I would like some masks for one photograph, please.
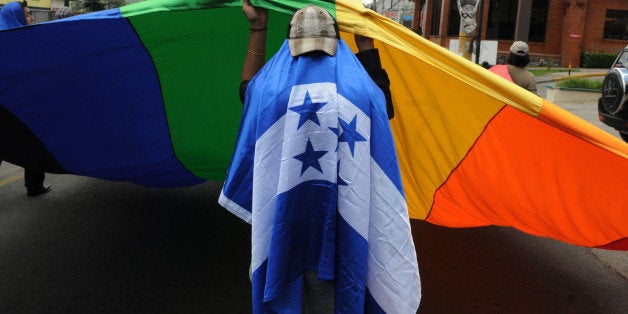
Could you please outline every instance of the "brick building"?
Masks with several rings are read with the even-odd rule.
[[[513,41],[520,40],[528,42],[533,63],[540,64],[551,62],[564,66],[580,67],[582,52],[602,52],[615,53],[628,44],[628,0],[479,0],[478,9],[476,14],[477,28],[473,35],[481,31],[481,39],[497,41],[498,62],[504,60]],[[418,30],[426,38],[444,47],[448,47],[450,39],[459,39],[460,16],[458,10],[457,0],[416,0],[412,29]],[[475,0],[467,0],[463,2],[475,3]]]

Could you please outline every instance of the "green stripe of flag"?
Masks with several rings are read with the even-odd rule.
[[[123,15],[128,18],[150,55],[159,76],[168,124],[175,153],[186,168],[200,177],[210,180],[223,180],[234,146],[242,108],[238,95],[242,65],[248,42],[248,22],[242,12],[241,1],[176,1],[152,0],[120,8]],[[252,2],[271,8],[269,16],[267,58],[271,57],[278,49],[285,38],[290,15],[306,3],[293,1]],[[334,7],[333,3],[323,2],[325,8]]]

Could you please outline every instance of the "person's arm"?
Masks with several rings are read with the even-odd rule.
[[[354,38],[359,51],[356,56],[363,66],[371,78],[382,91],[384,94],[386,101],[386,107],[388,118],[391,119],[394,117],[394,110],[390,88],[390,81],[386,71],[382,68],[378,50],[374,48],[373,38],[371,38],[355,34]]]
[[[249,82],[263,66],[265,62],[265,53],[268,13],[266,9],[256,7],[251,5],[249,0],[244,0],[242,8],[244,14],[249,22],[249,40],[245,58],[244,60],[241,77],[242,81],[240,85],[240,98],[243,103],[244,101],[244,93]]]

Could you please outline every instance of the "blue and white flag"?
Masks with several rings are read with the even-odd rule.
[[[294,58],[290,56],[287,41],[248,85],[240,131],[228,175],[219,200],[220,204],[252,225],[253,312],[301,313],[302,277],[306,270],[317,270],[319,280],[334,282],[334,309],[336,313],[416,313],[421,298],[419,272],[395,150],[382,92],[370,78],[344,41],[340,40],[336,56],[319,55]]]

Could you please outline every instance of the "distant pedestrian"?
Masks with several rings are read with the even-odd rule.
[[[61,19],[73,16],[74,15],[72,10],[69,7],[65,6],[60,8],[55,12],[55,15],[56,19]]]
[[[535,76],[525,68],[530,63],[529,49],[528,45],[522,41],[516,41],[511,46],[509,50],[509,56],[507,61],[508,65],[497,65],[490,68],[489,70],[495,73],[536,94],[537,89]]]
[[[30,10],[27,6],[27,1],[19,2],[16,1],[5,4],[0,10],[0,30],[10,29],[33,24],[35,20],[31,14]]]

